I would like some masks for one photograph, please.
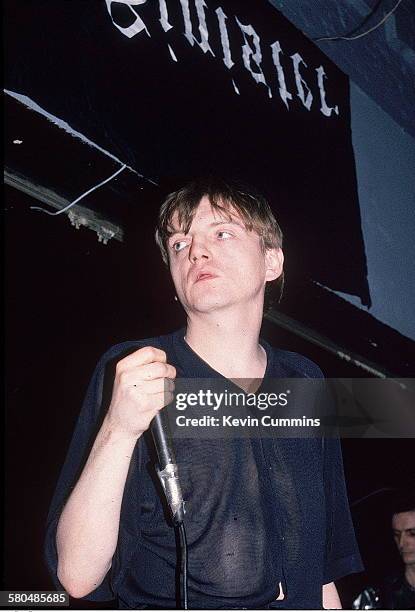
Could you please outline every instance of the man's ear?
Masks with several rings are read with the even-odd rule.
[[[271,281],[275,280],[280,277],[283,271],[284,256],[281,248],[272,248],[266,250],[265,256],[266,272],[265,281]]]

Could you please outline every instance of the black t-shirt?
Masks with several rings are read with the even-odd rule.
[[[188,588],[190,608],[322,608],[322,586],[349,573],[361,571],[362,567],[349,511],[344,481],[340,444],[337,439],[327,439],[323,446],[320,438],[262,438],[200,439],[175,439],[175,451],[186,508],[185,520],[188,544]],[[177,554],[175,533],[168,520],[164,500],[153,467],[152,445],[146,434],[138,441],[132,458],[123,498],[118,544],[111,568],[103,582],[87,599],[102,601],[118,598],[120,607],[176,608],[175,595]],[[92,378],[50,509],[46,542],[46,559],[57,586],[56,529],[61,510],[79,476],[109,404],[116,361],[142,346],[155,346],[167,352],[167,361],[176,367],[178,378],[224,378],[196,354],[184,340],[184,329],[165,336],[120,344],[110,349],[101,359]],[[319,378],[323,375],[316,365],[302,355],[274,349],[261,339],[267,354],[267,366],[264,378]],[[286,597],[277,602],[280,582]]]

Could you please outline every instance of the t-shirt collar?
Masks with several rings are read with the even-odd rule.
[[[173,349],[176,355],[176,362],[179,367],[176,375],[187,378],[225,378],[222,374],[218,372],[206,362],[189,346],[185,340],[186,328],[182,328],[173,334]],[[260,345],[265,349],[267,357],[267,363],[264,378],[267,378],[273,375],[274,365],[272,347],[264,340],[260,338]]]

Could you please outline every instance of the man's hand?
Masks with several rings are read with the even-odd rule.
[[[151,422],[157,412],[167,405],[173,400],[174,382],[176,371],[174,367],[166,362],[166,352],[153,347],[144,347],[132,353],[117,363],[112,398],[108,412],[107,420],[111,427],[118,431],[137,438],[148,429]]]

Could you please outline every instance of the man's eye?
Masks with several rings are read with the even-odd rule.
[[[229,232],[225,230],[224,230],[217,232],[217,236],[221,239],[224,240],[229,238],[232,237],[232,234]]]
[[[178,252],[185,248],[187,244],[186,241],[178,241],[174,243],[172,249],[176,252]]]

